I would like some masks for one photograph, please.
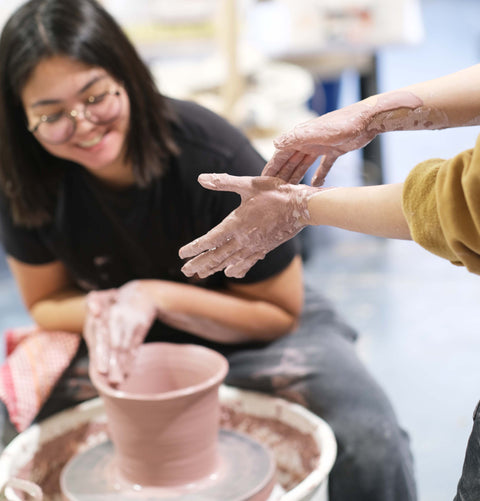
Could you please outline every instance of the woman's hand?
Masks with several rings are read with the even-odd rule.
[[[409,130],[445,127],[448,122],[444,114],[423,106],[423,101],[413,93],[405,90],[400,90],[374,96],[295,126],[292,130],[281,136],[274,142],[277,150],[263,170],[262,175],[279,177],[285,181],[296,184],[302,179],[309,167],[319,155],[323,155],[320,165],[312,179],[312,186],[320,186],[337,158],[346,153],[365,146],[380,133],[393,130]]]
[[[107,375],[110,383],[120,383],[128,373],[132,362],[140,345],[143,341],[157,315],[157,309],[154,303],[143,289],[140,281],[132,281],[117,289],[90,292],[87,296],[87,313],[84,334],[89,350],[91,361],[99,372]]]
[[[287,182],[296,184],[300,182],[309,168],[318,156],[323,155],[320,165],[312,179],[312,186],[319,186],[323,184],[325,178],[334,162],[342,155],[348,152],[366,146],[380,131],[369,128],[372,118],[373,107],[366,102],[362,101],[297,125],[292,129],[275,140],[276,151],[263,170],[262,175],[278,177]]]
[[[274,177],[237,177],[226,174],[203,174],[199,176],[199,183],[208,189],[237,192],[241,197],[241,205],[229,215],[218,225],[203,236],[180,249],[179,254],[181,258],[196,256],[183,266],[182,270],[188,277],[196,274],[202,278],[224,269],[227,276],[241,278],[259,260],[264,258],[267,253],[292,237],[309,224],[310,216],[307,205],[309,198],[319,190],[303,185],[293,185]]]

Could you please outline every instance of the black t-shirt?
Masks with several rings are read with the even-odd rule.
[[[173,157],[167,173],[145,188],[133,187],[119,191],[100,186],[81,166],[67,166],[52,223],[37,229],[27,229],[13,225],[5,200],[1,196],[1,237],[6,253],[25,263],[43,264],[59,260],[63,262],[79,287],[85,291],[118,287],[132,279],[153,278],[185,282],[193,281],[181,273],[182,262],[178,256],[178,250],[181,246],[206,233],[239,205],[240,197],[235,193],[216,192],[202,188],[197,181],[198,174],[226,172],[235,175],[259,175],[265,162],[241,133],[215,114],[191,102],[169,100],[180,121],[173,125],[174,137],[180,150],[179,156]],[[295,242],[290,241],[277,248],[256,264],[244,279],[228,279],[220,272],[196,284],[207,287],[223,287],[227,280],[246,283],[261,281],[283,270],[291,261],[297,251]]]

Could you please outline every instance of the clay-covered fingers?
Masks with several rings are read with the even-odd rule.
[[[110,355],[109,360],[108,376],[108,380],[110,384],[119,384],[124,380],[124,376],[119,359],[119,353],[115,351]]]
[[[309,168],[316,159],[318,155],[314,153],[296,150],[276,150],[272,157],[263,170],[261,175],[280,178],[286,182],[293,184],[297,184],[302,180]]]
[[[303,178],[307,172],[310,166],[316,161],[317,155],[315,154],[304,154],[303,158],[299,164],[295,168],[292,173],[290,178],[285,180],[291,184],[298,184]]]
[[[109,351],[107,337],[107,330],[103,324],[102,319],[95,317],[92,315],[87,315],[85,323],[84,335],[89,351],[91,362],[99,373],[104,374],[108,374],[108,365]]]
[[[246,256],[235,264],[231,264],[226,267],[224,272],[226,276],[234,278],[243,278],[245,275],[259,260],[264,259],[266,253],[262,251],[258,251]]]
[[[301,151],[295,151],[288,159],[281,168],[275,177],[279,178],[286,182],[290,179],[295,171],[299,165],[301,165],[303,160],[305,156]]]
[[[94,365],[99,372],[103,374],[108,374],[109,346],[109,340],[108,321],[106,315],[111,305],[113,295],[113,291],[92,291],[87,295],[86,300],[87,313],[85,322],[84,335]]]
[[[323,156],[320,162],[319,166],[316,171],[312,178],[311,183],[312,186],[317,187],[322,186],[332,166],[338,158],[343,153],[337,153],[333,154],[328,154]]]
[[[107,374],[109,370],[110,347],[109,342],[109,334],[107,326],[103,318],[95,330],[96,334],[96,337],[94,345],[94,351],[96,360],[97,370],[103,374]]]
[[[213,173],[211,174],[200,174],[197,181],[205,188],[215,191],[223,191],[234,192],[240,195],[242,198],[249,197],[251,190],[251,184],[252,176],[235,176],[224,173]]]
[[[131,328],[127,321],[123,323],[127,327],[123,328],[117,322],[115,327],[119,333],[118,340],[114,341],[115,345],[111,347],[110,353],[109,364],[108,379],[110,383],[115,384],[121,383],[125,379],[129,373],[139,344],[138,340],[143,340],[145,327],[142,325],[136,325],[132,333]]]
[[[264,251],[260,251],[252,252],[248,247],[240,247],[240,242],[235,242],[227,249],[223,249],[223,252],[217,253],[218,249],[207,251],[194,258],[186,264],[182,270],[188,277],[196,273],[201,279],[214,273],[224,270],[225,275],[232,278],[243,278],[245,275],[257,261],[264,258],[266,254]]]
[[[130,371],[134,355],[138,347],[142,343],[156,316],[156,307],[149,296],[145,294],[138,283],[134,281],[126,284],[119,289],[118,300],[110,309],[108,321],[110,339],[108,367],[108,379],[110,383],[119,383],[123,381]]]
[[[293,149],[302,150],[302,146],[309,143],[315,142],[316,136],[315,132],[316,128],[316,122],[317,118],[314,118],[307,121],[297,124],[289,131],[281,135],[274,140],[274,144],[276,148],[283,150]]]
[[[224,220],[215,227],[210,230],[206,234],[183,246],[179,250],[179,254],[180,258],[185,259],[190,258],[209,250],[216,249],[223,249],[226,244],[230,241],[232,237]]]
[[[197,275],[201,278],[204,278],[223,269],[230,264],[236,263],[240,257],[237,253],[242,250],[238,248],[238,242],[233,238],[216,247],[209,247],[204,250],[194,254],[196,256],[189,260],[182,268],[182,272],[187,276]],[[219,227],[213,229],[215,230]]]
[[[288,150],[279,150],[277,149],[274,153],[272,157],[267,163],[262,171],[261,175],[264,176],[278,177],[281,175],[284,168],[287,164],[292,163],[291,158],[297,154],[297,150],[292,149]]]
[[[123,312],[119,303],[116,303],[111,307],[108,321],[109,329],[109,340],[108,377],[109,383],[116,384],[122,382],[125,376],[125,372],[123,368],[123,360],[125,357],[125,351],[128,346],[127,336],[128,336],[123,318]]]

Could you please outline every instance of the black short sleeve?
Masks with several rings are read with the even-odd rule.
[[[45,264],[53,261],[56,259],[54,255],[41,239],[40,231],[19,226],[14,224],[8,203],[4,195],[0,193],[0,239],[7,255],[11,256],[20,261],[29,264]]]
[[[265,162],[243,134],[219,116],[194,103],[171,100],[177,120],[172,126],[180,154],[172,156],[170,167],[162,177],[155,178],[147,187],[130,186],[124,190],[110,190],[106,187],[98,185],[84,169],[75,164],[68,164],[58,190],[58,199],[51,223],[34,229],[14,225],[6,199],[0,196],[0,236],[6,253],[23,262],[30,264],[44,264],[55,261],[61,261],[77,284],[85,290],[117,287],[132,279],[154,278],[178,281],[189,281],[181,271],[182,262],[178,255],[179,248],[205,233],[218,224],[240,204],[240,198],[236,193],[218,192],[205,189],[196,180],[201,173],[224,172],[239,176],[260,174]],[[210,288],[224,287],[226,281],[249,283],[259,282],[277,274],[287,267],[298,250],[295,242],[289,241],[273,251],[255,265],[242,280],[229,279],[221,272],[198,284]]]

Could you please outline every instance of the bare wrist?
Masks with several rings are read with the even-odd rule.
[[[297,185],[298,191],[298,196],[300,211],[300,221],[304,226],[315,225],[317,224],[312,216],[312,212],[310,206],[310,200],[321,192],[332,189],[333,188],[320,188],[314,187],[307,185]]]

